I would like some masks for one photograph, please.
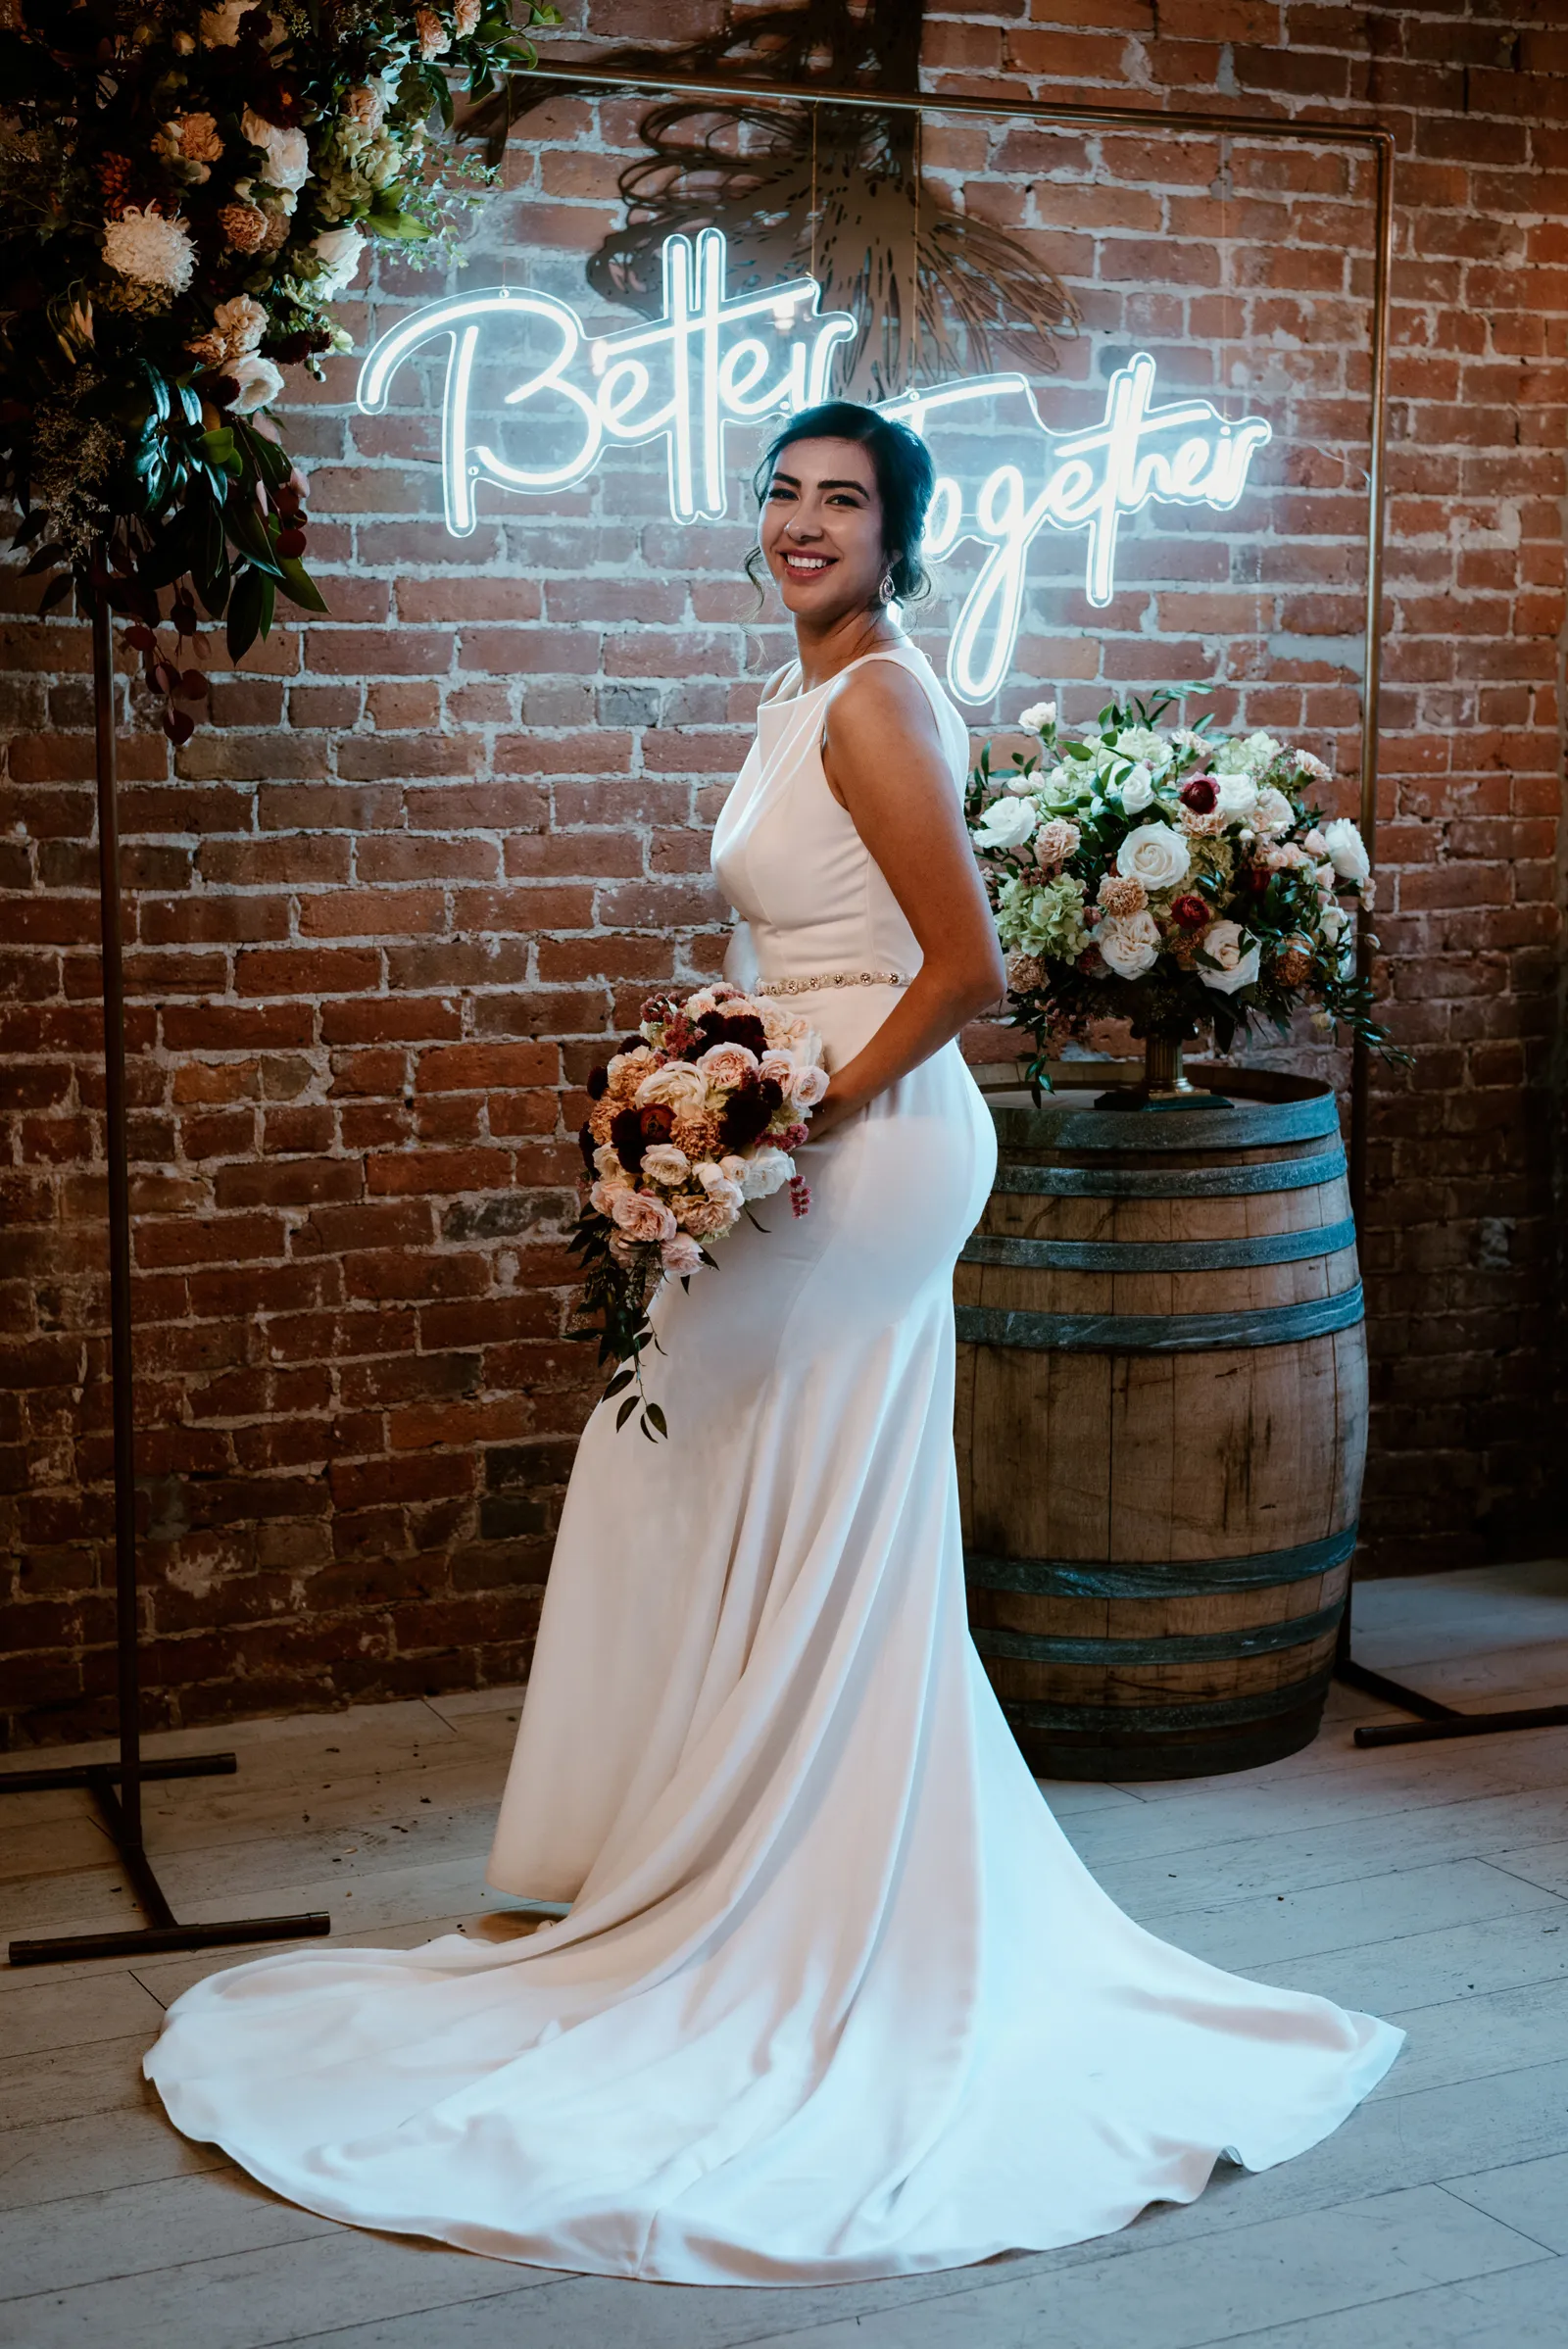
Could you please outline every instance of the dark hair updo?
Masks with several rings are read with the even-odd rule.
[[[936,479],[935,465],[925,442],[909,427],[857,402],[834,400],[809,407],[791,416],[769,444],[754,473],[753,486],[760,507],[780,455],[792,443],[807,439],[833,438],[856,442],[869,451],[881,505],[884,551],[896,600],[904,602],[930,594],[931,582],[918,554]],[[760,591],[766,575],[760,545],[747,560],[746,571]]]

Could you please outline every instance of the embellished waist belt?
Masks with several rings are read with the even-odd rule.
[[[805,976],[759,981],[751,990],[754,995],[765,996],[800,993],[840,986],[873,984],[901,986],[906,983],[902,974],[893,971],[861,970],[828,972]]]

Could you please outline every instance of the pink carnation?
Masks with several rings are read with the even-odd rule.
[[[1058,815],[1048,820],[1037,833],[1034,846],[1037,862],[1043,869],[1060,865],[1077,851],[1082,838],[1080,826]]]
[[[1149,902],[1147,889],[1139,879],[1114,873],[1106,873],[1102,880],[1098,892],[1099,904],[1106,914],[1114,918],[1129,918],[1145,910]]]

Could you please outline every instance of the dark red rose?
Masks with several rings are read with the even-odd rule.
[[[577,1139],[585,1166],[590,1175],[597,1174],[594,1154],[596,1147],[588,1121],[585,1120],[578,1130]]]
[[[1208,777],[1200,776],[1193,778],[1180,788],[1179,799],[1196,813],[1210,813],[1217,805],[1218,791],[1216,784]]]
[[[595,1101],[602,1099],[608,1088],[608,1069],[603,1065],[597,1065],[589,1071],[585,1088],[590,1098]]]
[[[1170,911],[1173,919],[1184,929],[1197,930],[1206,927],[1210,917],[1210,908],[1202,898],[1194,894],[1186,894],[1173,901]]]
[[[628,1107],[616,1113],[612,1122],[610,1140],[622,1165],[633,1174],[641,1172],[643,1152],[645,1145],[640,1113],[637,1109]]]
[[[675,1120],[674,1110],[666,1103],[656,1102],[644,1106],[639,1113],[641,1132],[645,1146],[669,1140]]]

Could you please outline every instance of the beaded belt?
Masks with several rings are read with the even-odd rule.
[[[884,984],[898,986],[907,983],[898,972],[863,970],[830,972],[808,976],[760,981],[751,991],[757,995],[779,995],[812,991],[823,988],[862,984]]]

